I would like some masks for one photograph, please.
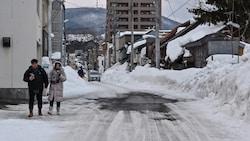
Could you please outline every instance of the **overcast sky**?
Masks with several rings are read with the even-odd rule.
[[[162,15],[177,21],[179,22],[183,22],[189,20],[192,16],[188,11],[187,9],[192,7],[195,3],[198,0],[162,0]],[[85,7],[97,7],[97,3],[98,3],[98,7],[106,8],[106,0],[66,0],[65,4],[66,6],[66,8]],[[172,11],[174,11],[174,14],[171,13],[173,13]],[[172,6],[172,10],[171,9]]]

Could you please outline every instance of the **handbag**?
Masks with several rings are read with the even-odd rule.
[[[48,96],[49,95],[50,83],[49,83],[47,88],[44,87],[43,92],[42,96],[43,95],[44,96]]]

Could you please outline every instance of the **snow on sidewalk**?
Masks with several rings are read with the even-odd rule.
[[[10,119],[6,119],[4,120],[0,120],[0,140],[3,141],[29,141],[33,140],[38,141],[51,141],[57,138],[56,134],[60,133],[61,131],[52,124],[47,123],[42,121],[30,120]]]

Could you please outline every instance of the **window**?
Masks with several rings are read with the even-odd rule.
[[[138,22],[138,18],[134,18],[134,21],[137,22]]]
[[[119,10],[115,13],[124,15],[129,13],[129,11],[127,10]]]
[[[128,29],[128,25],[119,25],[119,27],[117,28],[122,29]]]
[[[141,29],[148,29],[153,27],[153,25],[141,25]]]
[[[119,21],[122,22],[127,22],[128,20],[128,18],[119,18]]]
[[[143,11],[145,10],[141,11],[141,14],[144,15],[150,15],[151,13],[151,11]]]
[[[138,7],[138,3],[134,3],[133,5],[134,7]]]
[[[152,3],[141,3],[141,7],[154,7],[154,4]]]
[[[117,3],[113,3],[115,2],[109,4],[111,5],[109,6],[113,7],[117,7]]]
[[[118,7],[128,7],[128,3],[118,3]]]
[[[141,18],[141,22],[155,22],[155,18]]]
[[[138,15],[138,10],[134,10],[133,14],[134,13],[136,15]]]
[[[138,29],[138,25],[134,25],[134,29]]]

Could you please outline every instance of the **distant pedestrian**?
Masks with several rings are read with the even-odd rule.
[[[48,86],[48,77],[44,69],[39,65],[38,64],[38,60],[36,59],[32,59],[31,61],[31,65],[27,70],[24,75],[23,80],[28,83],[29,91],[29,113],[28,117],[33,117],[33,112],[34,100],[35,94],[38,102],[38,112],[39,116],[42,116],[42,94],[44,86],[46,89]]]
[[[63,68],[60,62],[56,62],[53,69],[49,74],[50,89],[49,90],[49,96],[48,98],[50,102],[50,105],[48,113],[50,115],[52,115],[53,107],[53,103],[56,102],[57,104],[57,114],[60,115],[60,105],[63,100],[63,82],[66,81],[66,76]]]
[[[81,66],[78,71],[78,75],[82,78],[83,78],[85,74],[83,70],[83,67]]]

